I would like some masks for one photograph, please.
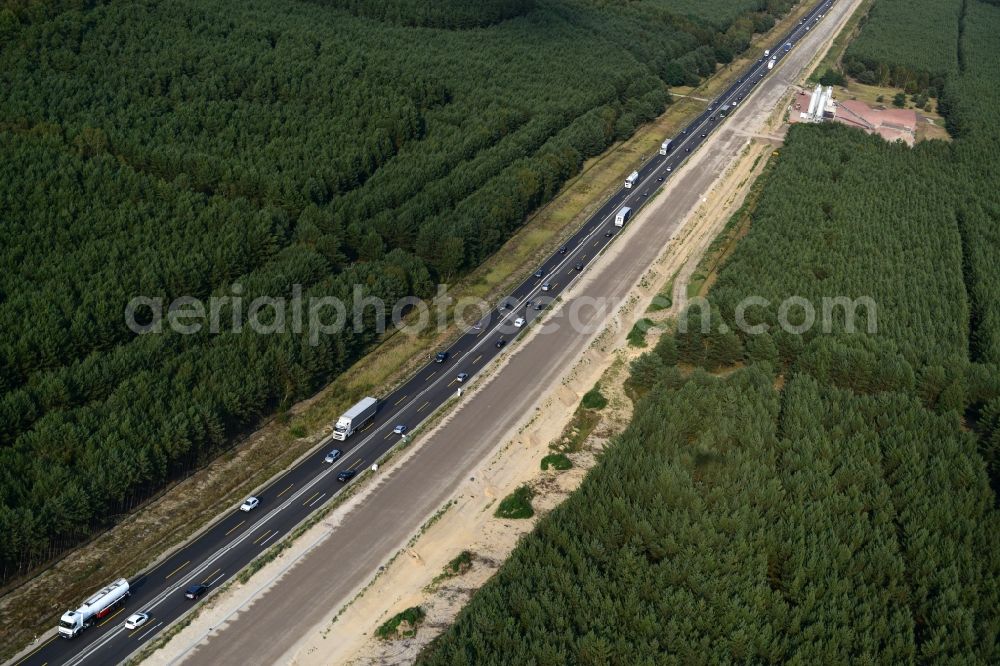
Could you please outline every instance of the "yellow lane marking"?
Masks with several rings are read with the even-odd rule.
[[[166,576],[165,579],[168,579],[179,571],[188,564],[190,563],[190,559],[179,566],[173,571]]]
[[[202,584],[207,584],[209,580],[210,580],[222,569],[218,568],[217,569],[207,576],[202,582]]]
[[[438,371],[435,371],[433,372],[425,378],[425,381],[429,381],[436,373]]]
[[[397,406],[406,399],[406,397],[408,396],[404,395],[395,403],[394,402],[394,406]]]
[[[253,544],[258,544],[259,542],[270,534],[271,534],[272,530],[267,530],[267,531],[260,535],[257,539],[253,541]]]
[[[227,536],[237,529],[245,523],[245,520],[243,520],[228,531],[227,531],[225,535]]]
[[[474,359],[473,364],[475,364],[482,358],[482,354],[481,354]]]
[[[419,407],[417,411],[419,412],[423,410],[429,404],[429,400]]]
[[[277,497],[281,497],[283,495],[294,486],[294,484],[290,484],[290,485],[277,495]]]
[[[367,425],[358,432],[363,432],[373,426],[373,423],[370,423]]]
[[[448,384],[448,387],[450,387],[456,383],[458,380],[456,379],[458,378],[454,379]]]
[[[303,506],[305,506],[317,496],[319,495],[319,494],[318,490],[317,492],[313,494],[310,498],[303,503]]]

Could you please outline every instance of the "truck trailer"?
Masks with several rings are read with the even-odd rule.
[[[350,436],[372,417],[375,413],[378,403],[376,399],[372,397],[365,397],[339,417],[334,427],[333,438],[340,441],[346,440]]]
[[[110,615],[114,609],[122,605],[130,594],[129,582],[123,577],[103,588],[90,597],[75,611],[68,611],[63,614],[58,625],[58,634],[64,638],[73,638],[96,621]]]
[[[626,222],[628,221],[631,216],[632,212],[631,208],[627,207],[622,207],[619,211],[616,216],[615,221],[615,226],[619,227],[623,227]]]
[[[672,145],[672,140],[668,139],[662,142],[660,147],[659,154],[662,155],[667,155]]]
[[[638,182],[639,176],[638,171],[634,171],[626,178],[624,187],[627,189],[631,189],[634,184]]]

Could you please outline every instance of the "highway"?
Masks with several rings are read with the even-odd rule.
[[[639,181],[631,188],[622,187],[558,250],[540,265],[541,277],[531,276],[518,285],[480,324],[469,329],[445,350],[431,350],[429,362],[388,396],[380,396],[380,409],[364,429],[344,442],[326,440],[317,450],[256,493],[261,504],[252,512],[242,512],[236,507],[207,530],[154,567],[131,581],[132,595],[123,608],[72,640],[49,636],[13,664],[104,664],[121,662],[200,602],[187,600],[182,592],[191,584],[204,583],[213,591],[346,487],[335,477],[346,469],[363,473],[400,440],[392,431],[398,423],[413,431],[499,354],[506,353],[510,345],[579,276],[621,230],[613,225],[616,213],[625,205],[637,213],[661,186],[669,181],[689,156],[725,119],[717,116],[719,109],[744,99],[769,72],[766,58],[755,62],[700,115],[675,137],[669,154],[653,156],[639,168]],[[832,4],[824,0],[809,12],[806,19],[769,49],[779,60],[785,56],[784,44],[795,44]],[[123,628],[125,617],[140,610],[152,616],[146,625],[130,632]],[[334,447],[345,452],[334,464],[323,463],[325,455]],[[448,351],[448,359],[440,364],[432,359],[436,351]],[[94,580],[95,591],[111,580]],[[528,322],[520,328],[512,325],[518,317]],[[456,379],[459,372],[469,375],[463,384]]]

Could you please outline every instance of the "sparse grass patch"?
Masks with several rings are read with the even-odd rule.
[[[425,611],[419,606],[413,606],[395,615],[380,626],[376,631],[376,636],[383,640],[389,640],[399,638],[407,638],[415,636],[418,628],[424,619],[426,615]]]
[[[550,467],[560,471],[572,468],[572,463],[568,457],[562,453],[554,453],[545,456],[541,461],[541,470],[548,470]]]
[[[642,318],[635,323],[630,331],[627,335],[627,341],[630,346],[640,348],[647,346],[646,339],[646,332],[655,325],[653,321],[647,318]]]
[[[673,301],[672,297],[674,284],[676,278],[676,274],[653,298],[647,310],[648,314],[670,309],[673,305]]]
[[[580,406],[585,409],[596,410],[603,409],[607,404],[607,399],[600,391],[600,385],[596,385],[585,394],[581,400]]]
[[[531,502],[534,493],[531,488],[526,485],[522,485],[501,501],[494,515],[499,518],[510,519],[525,519],[533,516],[534,512]]]

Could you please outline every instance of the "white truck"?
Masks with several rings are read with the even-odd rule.
[[[634,171],[626,178],[624,187],[627,189],[632,189],[633,185],[637,183],[639,179],[639,175],[638,171]]]
[[[58,634],[64,638],[73,638],[96,621],[109,615],[116,608],[123,604],[130,594],[129,582],[123,577],[103,588],[90,597],[75,611],[68,611],[63,614],[58,625]]]
[[[774,69],[773,68],[776,63],[776,58],[773,58],[768,61],[767,69],[768,67],[768,70]]]
[[[765,49],[764,52],[764,57],[769,57],[770,55],[770,51],[769,49]]]
[[[619,227],[623,227],[628,220],[631,216],[632,212],[631,208],[627,207],[622,207],[619,211],[616,216],[615,221],[615,226]]]
[[[379,401],[372,397],[365,397],[339,417],[334,427],[333,438],[340,441],[346,440],[350,436],[374,415]]]
[[[667,155],[671,147],[672,143],[672,139],[667,139],[662,142],[660,147],[659,154],[662,155]]]

